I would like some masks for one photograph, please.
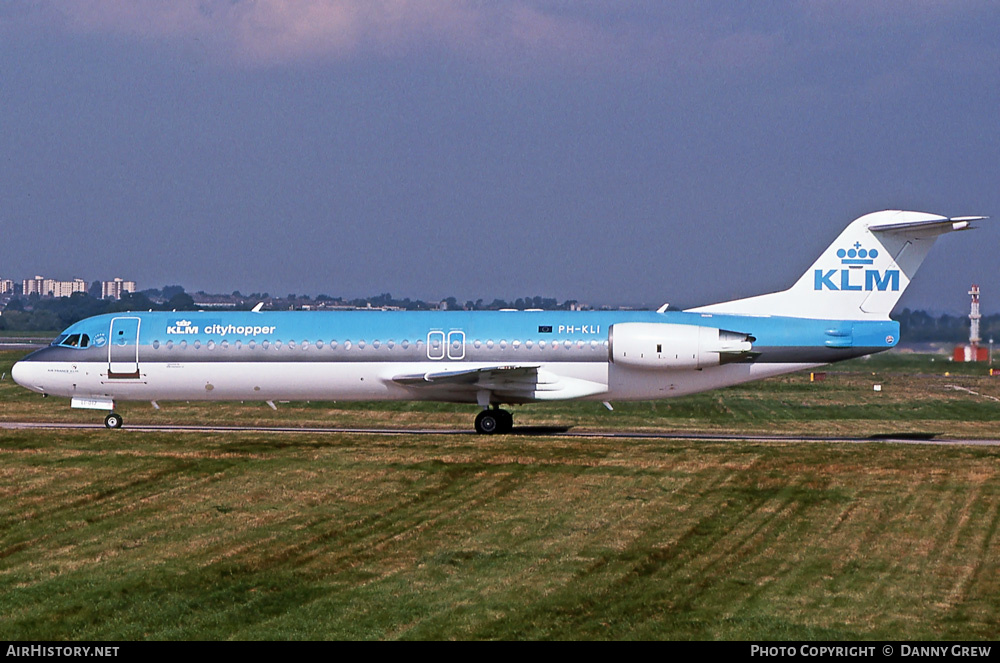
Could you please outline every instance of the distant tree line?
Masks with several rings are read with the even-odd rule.
[[[518,298],[509,302],[505,300],[496,298],[487,303],[481,298],[474,301],[468,300],[463,304],[454,297],[448,297],[438,302],[429,303],[421,300],[411,300],[410,298],[396,299],[389,293],[383,293],[374,297],[348,300],[343,302],[347,306],[362,308],[370,306],[374,308],[389,307],[407,310],[427,310],[441,308],[449,310],[486,310],[519,309],[569,310],[579,303],[575,300],[567,300],[560,303],[556,299],[537,296]],[[320,295],[316,301],[321,301],[324,296]]]
[[[124,293],[120,300],[96,298],[89,293],[77,292],[68,297],[41,297],[36,294],[15,297],[10,300],[0,315],[0,330],[23,331],[45,331],[60,330],[85,318],[106,313],[155,310],[192,310],[196,308],[192,297],[181,288],[180,292],[174,292],[168,301],[155,302],[145,293]]]
[[[941,342],[960,343],[968,341],[971,321],[968,316],[955,316],[946,314],[936,317],[921,310],[912,311],[907,308],[891,317],[900,323],[900,339],[905,342]],[[985,346],[991,337],[1000,343],[1000,313],[981,317],[980,324],[980,335]]]
[[[194,297],[177,284],[157,289],[149,289],[136,293],[126,293],[118,300],[95,297],[93,291],[87,293],[77,292],[68,297],[44,297],[34,294],[28,296],[18,295],[12,298],[0,314],[0,330],[23,331],[29,332],[61,330],[80,320],[100,314],[133,311],[188,311],[200,308]],[[290,294],[285,297],[272,297],[267,293],[252,293],[244,296],[238,290],[229,295],[213,295],[200,291],[195,294],[200,301],[225,306],[231,310],[248,310],[260,302],[265,303],[265,308],[283,310],[307,307],[392,308],[407,310],[432,310],[442,308],[450,310],[477,310],[524,309],[569,310],[578,303],[573,299],[560,303],[555,299],[536,296],[519,298],[509,302],[501,299],[495,299],[488,303],[481,299],[461,303],[453,296],[440,301],[429,302],[407,298],[398,299],[386,292],[370,298],[343,299],[321,294],[314,298],[307,295]]]

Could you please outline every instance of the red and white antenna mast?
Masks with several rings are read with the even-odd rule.
[[[981,340],[980,335],[980,318],[981,320],[979,298],[980,290],[978,285],[973,284],[968,294],[971,295],[970,328],[970,345],[975,349]]]

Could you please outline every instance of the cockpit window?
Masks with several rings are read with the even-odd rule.
[[[64,347],[85,348],[89,346],[89,336],[86,334],[74,334],[70,335],[62,335],[53,343]]]
[[[65,334],[61,334],[55,338],[52,342],[52,345],[56,346],[61,344],[67,337],[69,335]]]

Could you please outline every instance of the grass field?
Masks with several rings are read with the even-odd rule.
[[[488,437],[283,433],[147,433],[127,430],[0,431],[0,639],[483,639],[996,639],[1000,633],[1000,448],[886,443],[768,443],[566,438],[527,434]],[[660,403],[617,404],[614,413],[591,403],[516,408],[517,425],[564,425],[593,430],[738,431],[861,436],[895,433],[931,433],[960,438],[998,438],[1000,379],[929,357],[894,354],[837,366],[821,383],[798,375]],[[138,403],[121,408],[127,422],[192,422],[469,427],[474,408],[427,404],[289,403],[274,411],[264,405],[164,403],[161,411]],[[71,411],[63,399],[42,399],[11,384],[8,367],[18,354],[0,354],[0,420],[100,421],[99,413]]]

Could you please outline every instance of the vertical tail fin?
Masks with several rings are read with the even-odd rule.
[[[786,316],[822,319],[886,319],[912,279],[937,237],[944,233],[972,228],[971,222],[988,217],[947,217],[920,212],[887,210],[868,214],[853,221],[792,287],[784,291],[691,309],[696,312]]]

